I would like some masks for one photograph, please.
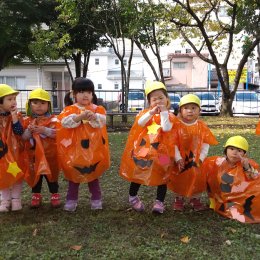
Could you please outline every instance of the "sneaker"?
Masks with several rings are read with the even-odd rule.
[[[158,200],[156,200],[153,206],[152,212],[155,213],[163,214],[162,213],[164,212],[165,206],[164,208],[164,203]]]
[[[178,211],[183,211],[184,209],[184,199],[180,197],[176,197],[173,204],[173,210]]]
[[[190,204],[192,207],[194,211],[202,211],[208,209],[208,207],[201,202],[199,198],[194,198],[190,199]]]
[[[40,193],[35,193],[32,195],[31,204],[31,208],[39,208],[41,205],[42,201],[42,197]]]
[[[61,203],[60,198],[60,194],[56,193],[54,193],[51,195],[51,199],[50,203],[51,201],[51,206],[54,208],[60,207]]]
[[[21,199],[12,199],[12,203],[11,201],[12,207],[12,211],[18,211],[22,209],[22,206]]]
[[[102,208],[102,200],[91,200],[91,209],[94,210],[101,210]]]
[[[64,206],[64,210],[67,211],[72,212],[76,211],[77,205],[77,200],[67,200]]]
[[[8,212],[10,208],[11,203],[10,200],[2,200],[0,204],[0,212]]]
[[[141,201],[138,196],[129,196],[129,202],[131,206],[135,211],[140,212],[144,211],[144,206],[142,202]]]

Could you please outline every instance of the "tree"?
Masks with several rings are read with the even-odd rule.
[[[57,0],[59,4],[56,9],[58,11],[58,15],[57,19],[53,20],[48,28],[39,27],[34,31],[35,41],[29,46],[34,52],[34,60],[37,62],[41,62],[49,58],[51,59],[64,58],[67,67],[72,81],[74,79],[68,61],[73,59],[75,66],[75,70],[76,74],[75,77],[86,77],[87,75],[89,60],[91,52],[104,44],[104,40],[101,35],[94,27],[88,26],[88,24],[98,24],[98,19],[94,10],[96,1],[92,0]]]
[[[0,5],[0,71],[10,63],[19,61],[25,57],[30,55],[30,51],[28,47],[33,38],[31,28],[36,25],[42,23],[48,23],[48,22],[54,14],[53,13],[54,7],[56,4],[54,0],[43,1],[35,0],[29,0],[25,1],[15,0],[10,1],[8,0],[1,0]]]
[[[215,66],[219,81],[223,92],[222,99],[222,114],[232,116],[232,104],[239,82],[243,68],[249,56],[260,41],[259,24],[259,0],[206,0],[185,0],[187,1],[172,0],[172,5],[165,5],[170,20],[174,25],[184,39],[201,59]],[[231,56],[234,52],[238,53],[240,49],[234,49],[235,36],[237,41],[245,41],[244,48],[240,48],[241,54],[241,58],[238,64],[234,81],[234,88],[230,89],[228,66]],[[202,53],[206,48],[211,56],[209,58],[205,57]],[[219,15],[224,13],[226,16],[225,20]]]

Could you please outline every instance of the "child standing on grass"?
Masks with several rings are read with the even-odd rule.
[[[179,211],[183,211],[184,207],[185,197],[189,198],[188,203],[190,203],[194,210],[198,211],[206,209],[206,206],[202,203],[200,198],[202,192],[206,191],[206,176],[201,173],[201,164],[208,154],[209,146],[218,144],[216,139],[206,124],[199,119],[200,111],[200,100],[197,95],[187,94],[180,99],[178,121],[175,123],[173,133],[173,139],[176,144],[175,147],[175,157],[176,165],[170,178],[168,186],[176,195],[173,205],[173,209]]]
[[[21,198],[22,185],[22,181],[24,174],[22,170],[21,171],[23,159],[22,153],[23,151],[23,145],[21,141],[21,136],[23,133],[22,121],[22,117],[20,113],[18,113],[17,108],[16,96],[17,96],[19,92],[14,90],[8,85],[4,84],[0,84],[0,191],[1,197],[0,208],[0,212],[8,212],[11,207],[11,211],[17,211],[22,209]]]
[[[247,140],[241,136],[233,136],[227,140],[224,146],[224,156],[214,156],[206,158],[202,165],[203,171],[207,176],[208,188],[211,209],[212,208],[218,213],[226,217],[237,220],[241,222],[252,223],[260,223],[260,188],[259,165],[251,159],[247,158],[246,152],[247,154],[249,147]]]
[[[25,175],[25,179],[32,189],[31,208],[40,208],[42,201],[42,197],[41,192],[43,179],[45,178],[51,195],[50,201],[52,207],[59,207],[61,203],[58,191],[59,187],[58,182],[59,171],[60,171],[57,161],[56,130],[56,116],[52,114],[51,98],[48,92],[40,88],[38,88],[30,92],[26,108],[26,112],[27,116],[24,120],[24,129],[23,138],[26,142],[25,147],[28,157],[28,166]]]
[[[70,182],[69,183],[64,210],[72,212],[76,210],[78,199],[79,183],[88,183],[89,190],[91,194],[91,210],[102,209],[102,199],[100,186],[98,178],[110,167],[110,159],[108,139],[106,128],[106,110],[101,106],[96,106],[97,98],[95,94],[94,85],[91,80],[84,78],[76,78],[72,85],[74,103],[65,108],[58,117],[59,121],[58,142],[59,160],[66,179]],[[70,92],[65,97],[69,99]],[[67,99],[64,103],[68,104]]]
[[[175,119],[174,115],[170,113],[168,109],[170,104],[167,91],[165,85],[160,82],[157,81],[153,82],[147,82],[145,92],[150,107],[139,113],[136,118],[133,126],[130,132],[122,158],[120,169],[120,175],[127,180],[131,182],[129,192],[129,203],[133,209],[140,212],[144,210],[144,205],[137,195],[141,184],[152,186],[157,186],[157,197],[152,210],[153,212],[162,214],[164,211],[164,201],[167,190],[167,186],[166,184],[170,174],[171,160],[174,156],[174,151],[170,144],[170,133]]]

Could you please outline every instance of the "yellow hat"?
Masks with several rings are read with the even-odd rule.
[[[45,101],[47,101],[51,102],[51,98],[48,92],[43,89],[39,88],[36,89],[30,92],[29,96],[29,100],[33,99],[37,99]]]
[[[248,151],[249,147],[249,145],[247,141],[244,137],[240,136],[234,136],[229,138],[224,146],[226,149],[226,147],[231,146],[241,149],[245,151]]]
[[[162,82],[156,81],[147,81],[146,83],[145,92],[146,96],[151,93],[151,92],[156,90],[163,89],[167,91],[167,90],[165,86]]]
[[[200,100],[198,96],[193,94],[186,94],[188,95],[184,95],[180,100],[179,107],[180,107],[186,104],[192,103],[197,104],[200,108]]]
[[[49,102],[49,107],[48,111],[51,115],[52,111],[51,98],[49,93],[46,91],[40,88],[38,88],[30,92],[29,96],[29,100],[36,99],[37,99]],[[32,114],[30,103],[28,100],[26,103],[26,114],[29,116],[33,115]]]
[[[5,96],[14,94],[18,94],[19,92],[13,89],[13,88],[6,84],[0,84],[0,98]]]

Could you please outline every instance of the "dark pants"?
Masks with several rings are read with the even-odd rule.
[[[101,189],[99,184],[99,180],[97,179],[93,181],[88,183],[89,191],[91,194],[91,200],[100,200],[101,198]],[[67,193],[67,200],[78,200],[79,183],[75,183],[71,181],[69,181],[69,185]]]
[[[37,183],[32,189],[32,193],[41,193],[42,183],[44,177],[46,181],[48,186],[50,194],[51,193],[58,193],[58,191],[59,187],[58,182],[49,182],[49,181],[46,175],[41,175],[38,182]]]
[[[168,185],[165,184],[157,186],[157,195],[156,199],[162,202],[164,202],[167,190],[167,186]],[[138,192],[141,185],[142,184],[136,184],[138,183],[131,182],[129,191],[129,195],[132,196],[136,196]]]

